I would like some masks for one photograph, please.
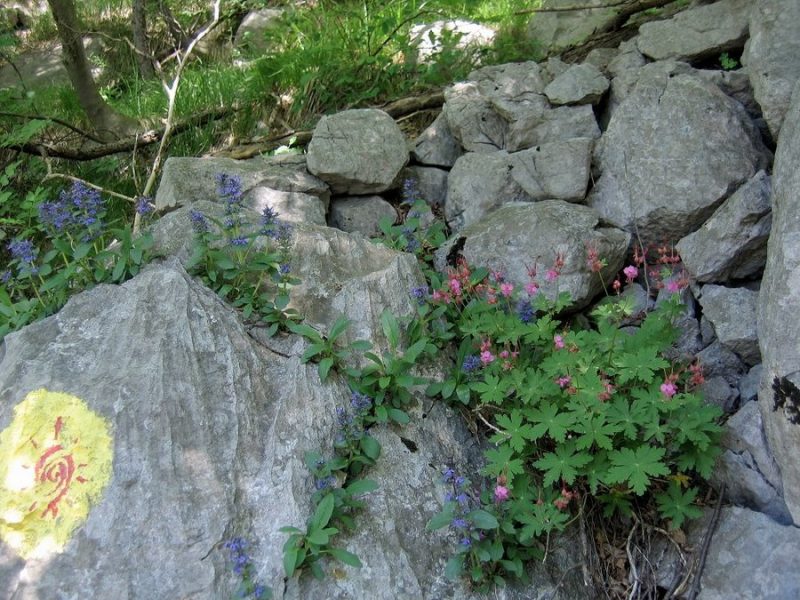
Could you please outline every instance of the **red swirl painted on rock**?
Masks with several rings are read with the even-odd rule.
[[[45,450],[39,458],[35,466],[35,480],[40,487],[44,487],[44,494],[49,497],[46,509],[41,516],[46,517],[50,512],[54,518],[58,515],[58,505],[68,492],[76,469],[75,463],[72,455],[66,452],[58,440],[64,424],[62,418],[58,417],[54,425],[54,438],[56,443]],[[78,476],[76,480],[82,483],[86,481],[83,477]],[[31,511],[35,510],[36,503],[31,507]],[[82,464],[77,467],[87,466]]]
[[[36,481],[40,484],[54,484],[54,489],[47,494],[51,497],[42,516],[46,517],[49,511],[55,518],[58,513],[58,504],[67,493],[69,489],[75,469],[74,461],[71,455],[63,453],[62,445],[58,444],[47,449],[36,463],[35,472]]]

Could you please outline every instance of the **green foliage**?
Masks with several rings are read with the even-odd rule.
[[[739,62],[734,58],[730,57],[727,52],[722,52],[719,58],[720,64],[723,70],[731,70],[735,69],[739,66]]]
[[[333,538],[343,530],[354,530],[354,513],[365,506],[362,496],[377,489],[377,484],[373,481],[359,476],[364,469],[375,464],[381,454],[381,446],[366,430],[372,405],[370,399],[356,392],[352,394],[350,408],[337,407],[337,420],[339,429],[334,446],[335,456],[327,461],[317,452],[306,453],[305,462],[314,477],[316,491],[311,498],[316,507],[304,530],[293,527],[282,527],[281,531],[290,535],[284,546],[284,567],[287,577],[291,577],[300,569],[308,567],[313,575],[319,579],[324,578],[324,572],[319,562],[323,557],[328,556],[350,566],[360,567],[361,563],[357,556],[333,545]]]
[[[318,371],[321,381],[325,381],[331,369],[344,372],[346,362],[354,353],[369,350],[372,346],[370,342],[362,340],[358,340],[342,347],[337,341],[346,331],[350,321],[341,315],[333,325],[328,335],[323,337],[316,329],[304,323],[289,323],[290,332],[304,336],[310,343],[302,357],[303,363],[313,360],[318,363]]]
[[[23,233],[4,245],[10,256],[7,267],[0,275],[4,288],[0,290],[0,339],[10,332],[55,312],[63,306],[72,295],[101,283],[120,283],[136,274],[148,260],[152,239],[149,234],[134,237],[128,228],[111,228],[107,226],[105,203],[98,192],[76,183],[68,190],[63,191],[55,202],[39,202],[39,192],[29,193],[22,205],[28,207],[28,215],[21,215],[16,219],[4,218],[4,224],[19,225]],[[38,201],[36,224],[30,223],[33,206]],[[0,200],[9,201],[8,189],[0,188]]]
[[[632,307],[612,301],[596,308],[589,326],[571,328],[559,318],[565,299],[546,300],[547,281],[531,280],[522,293],[497,273],[475,271],[462,262],[442,280],[433,281],[434,292],[420,308],[416,328],[431,331],[433,318],[449,320],[448,332],[459,341],[456,363],[447,378],[429,386],[427,393],[464,404],[491,419],[493,449],[486,450],[483,476],[494,477],[503,499],[483,495],[465,489],[453,491],[472,499],[469,504],[496,517],[499,526],[476,537],[464,537],[464,532],[482,528],[468,510],[457,516],[458,502],[446,502],[442,514],[431,522],[432,529],[450,524],[461,538],[456,556],[448,566],[448,574],[466,575],[482,586],[520,572],[515,553],[535,543],[536,538],[561,529],[570,518],[568,510],[576,495],[589,495],[608,516],[618,511],[629,512],[635,498],[653,502],[662,518],[679,528],[684,520],[698,515],[696,487],[680,488],[694,476],[707,477],[719,450],[719,409],[705,404],[693,391],[697,374],[663,358],[675,335],[671,320],[681,313],[677,294],[648,315],[637,329],[622,331]],[[559,275],[557,265],[547,272],[552,285]]]
[[[248,222],[241,206],[242,197],[241,184],[238,178],[219,173],[217,177],[219,195],[225,206],[225,214],[221,219],[193,211],[190,216],[196,232],[194,252],[186,268],[192,273],[199,275],[208,286],[241,311],[244,318],[257,320],[267,325],[267,335],[273,335],[280,329],[289,329],[298,318],[296,312],[288,307],[290,287],[298,281],[290,275],[291,268],[289,263],[292,232],[290,224],[277,220],[277,213],[267,206],[262,215],[260,227]]]
[[[411,180],[407,180],[404,184],[404,199],[403,206],[408,208],[406,215],[402,223],[395,225],[390,217],[383,217],[378,224],[384,237],[376,238],[372,241],[393,249],[414,254],[421,263],[424,270],[432,274],[433,252],[446,241],[445,224],[441,219],[435,218],[430,208],[425,201],[419,198],[415,183]]]
[[[369,351],[363,355],[370,362],[359,370],[354,370],[350,372],[358,389],[374,399],[375,404],[374,415],[377,421],[383,423],[391,420],[400,424],[406,424],[410,419],[405,411],[412,402],[415,389],[427,383],[426,379],[414,374],[417,363],[424,354],[435,354],[436,348],[425,337],[418,339],[402,352],[399,348],[400,342],[400,329],[398,321],[387,309],[380,315],[384,334],[389,343],[389,350],[379,355]]]

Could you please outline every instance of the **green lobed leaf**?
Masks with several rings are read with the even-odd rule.
[[[582,452],[575,452],[575,443],[569,442],[556,446],[555,452],[546,453],[542,458],[534,463],[537,468],[546,472],[543,481],[545,485],[551,485],[561,480],[568,484],[573,483],[578,475],[578,469],[591,462],[592,458],[588,453]]]
[[[669,470],[661,460],[665,454],[664,448],[644,444],[635,449],[625,448],[608,453],[612,465],[608,472],[608,481],[612,483],[628,483],[633,491],[638,495],[644,494],[650,482],[650,477],[669,475]]]

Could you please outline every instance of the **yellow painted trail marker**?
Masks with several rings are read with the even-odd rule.
[[[13,421],[0,435],[0,537],[24,558],[45,556],[62,550],[76,528],[85,521],[92,506],[97,502],[111,477],[113,456],[113,445],[107,421],[89,409],[81,399],[67,394],[40,389],[30,393],[15,408]]]

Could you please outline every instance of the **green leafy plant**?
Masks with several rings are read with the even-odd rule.
[[[461,340],[452,374],[428,387],[428,393],[469,405],[492,430],[483,476],[495,478],[500,493],[494,498],[461,489],[467,504],[449,498],[430,528],[449,526],[461,533],[479,531],[479,536],[465,535],[447,573],[466,574],[478,585],[501,581],[505,574],[519,575],[521,561],[530,556],[537,538],[562,528],[570,520],[569,509],[579,497],[599,503],[607,515],[630,511],[633,501],[652,501],[662,518],[676,527],[699,512],[693,505],[698,489],[690,485],[693,477],[708,478],[719,449],[719,408],[704,404],[694,390],[703,380],[697,369],[674,364],[662,355],[676,337],[672,322],[682,311],[677,293],[644,317],[637,329],[622,331],[632,315],[630,303],[610,301],[592,312],[593,321],[582,326],[563,322],[559,316],[569,299],[549,300],[543,290],[557,282],[561,265],[559,258],[540,281],[532,269],[530,280],[521,291],[498,272],[475,272],[462,261],[426,299],[441,318],[451,319],[455,340]],[[625,268],[625,278],[631,282],[639,273],[635,266]],[[602,264],[590,251],[588,264],[599,272]],[[493,515],[497,524],[486,518],[474,519],[476,509]],[[672,261],[664,251],[660,264]]]
[[[187,267],[191,273],[200,275],[205,283],[241,311],[245,319],[254,318],[266,324],[268,336],[274,335],[280,328],[287,329],[297,318],[296,311],[288,308],[290,287],[298,281],[291,276],[289,260],[292,232],[291,224],[278,220],[278,214],[269,207],[264,208],[258,229],[248,223],[242,209],[242,191],[239,177],[217,174],[218,193],[225,206],[223,218],[218,219],[194,210],[189,214],[195,231],[195,249]]]
[[[119,283],[136,274],[149,259],[152,240],[149,234],[134,237],[127,228],[108,229],[105,220],[106,212],[105,203],[99,192],[76,182],[69,190],[62,191],[57,200],[39,203],[37,225],[41,233],[43,247],[38,246],[30,239],[16,237],[5,246],[11,257],[7,269],[0,274],[5,289],[0,291],[0,338],[27,324],[57,311],[74,294],[100,283],[109,282]]]
[[[739,66],[739,62],[734,58],[730,57],[726,51],[720,54],[719,60],[721,67],[725,70],[731,70],[735,69]]]
[[[389,344],[389,349],[380,355],[373,352],[366,352],[363,356],[371,362],[359,370],[349,372],[354,379],[354,384],[363,392],[374,398],[375,405],[374,412],[375,419],[380,422],[391,420],[400,424],[409,423],[409,417],[405,410],[412,404],[415,388],[427,383],[426,379],[413,373],[422,354],[434,354],[436,349],[425,336],[418,339],[402,352],[400,348],[400,326],[397,319],[386,309],[381,316],[382,329]]]
[[[403,222],[396,225],[390,217],[383,217],[378,224],[384,237],[375,238],[373,241],[396,250],[412,253],[421,261],[423,268],[429,277],[433,275],[431,267],[433,260],[433,252],[446,241],[445,225],[441,220],[435,218],[429,205],[420,197],[415,180],[407,179],[403,185],[403,198],[402,207],[407,210]]]
[[[361,563],[357,556],[343,549],[333,546],[333,539],[342,529],[351,530],[355,527],[353,514],[364,506],[362,496],[378,488],[374,481],[360,477],[364,469],[375,464],[381,454],[381,447],[377,440],[370,435],[367,429],[373,405],[371,398],[353,391],[349,407],[337,407],[336,414],[338,429],[334,444],[334,457],[326,460],[318,452],[307,452],[305,462],[314,477],[315,492],[312,496],[312,502],[316,507],[304,530],[294,527],[282,527],[281,531],[290,535],[284,546],[284,568],[288,578],[304,567],[308,567],[315,577],[322,579],[325,575],[319,560],[325,557],[330,557],[351,566],[360,567]]]
[[[323,336],[316,329],[305,323],[291,323],[288,328],[294,333],[302,335],[311,343],[303,354],[302,359],[304,363],[314,359],[318,364],[318,373],[322,382],[326,379],[332,367],[344,372],[346,361],[356,352],[364,352],[372,347],[371,342],[359,340],[343,346],[337,343],[338,339],[345,333],[350,321],[341,315],[335,322],[327,336]]]

